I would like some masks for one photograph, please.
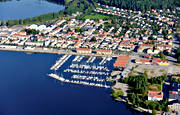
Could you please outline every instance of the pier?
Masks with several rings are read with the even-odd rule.
[[[72,56],[70,55],[65,55],[63,56],[57,61],[56,62],[50,69],[51,70],[58,70],[68,59]]]
[[[77,56],[73,59],[73,62],[77,62],[77,61],[80,56],[79,55]]]
[[[92,56],[85,62],[89,63],[93,63],[96,58],[97,57]]]
[[[68,72],[80,74],[87,74],[100,75],[104,75],[108,76],[110,74],[106,72],[102,72],[92,71],[78,70],[69,69],[65,69],[64,72]]]
[[[85,57],[83,56],[79,56],[79,58],[75,61],[79,62]]]
[[[113,58],[111,57],[103,57],[102,61],[98,64],[100,65],[104,65],[106,62],[111,60]]]
[[[62,77],[61,77],[56,74],[50,73],[52,74],[49,74],[47,75],[58,80],[62,82],[71,83],[76,84],[80,84],[90,86],[100,87],[105,88],[111,88],[111,86],[109,86],[105,84],[105,85],[97,83],[88,82],[84,81],[72,80],[66,79]]]
[[[102,82],[106,81],[103,79],[99,79],[98,77],[88,76],[83,75],[85,76],[81,75],[74,75],[70,78],[74,79],[85,80],[93,81]]]
[[[80,64],[71,64],[70,67],[72,69],[80,69],[93,70],[101,70],[99,71],[103,70],[101,71],[108,71],[106,72],[110,71],[107,67],[101,66],[94,66],[96,65],[93,66]]]

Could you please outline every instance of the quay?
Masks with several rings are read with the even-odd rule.
[[[44,53],[55,54],[59,54],[72,55],[87,56],[97,56],[95,57],[104,56],[118,57],[118,55],[114,54],[108,55],[110,54],[103,54],[87,53],[82,53],[74,52],[71,50],[70,49],[68,50],[61,49],[47,48],[36,47],[32,49],[26,49],[22,47],[19,46],[15,48],[1,48],[0,46],[0,51],[13,51],[20,52],[35,53]]]
[[[62,77],[61,77],[56,74],[50,73],[52,74],[48,74],[48,76],[56,79],[62,82],[70,83],[79,84],[91,86],[93,86],[105,88],[111,88],[111,86],[109,86],[105,84],[105,85],[97,83],[92,83],[84,81],[72,80],[66,79]]]

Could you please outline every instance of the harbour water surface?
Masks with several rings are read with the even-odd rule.
[[[52,78],[47,76],[47,73],[51,73],[50,68],[60,56],[53,54],[28,54],[20,52],[13,52],[1,51],[0,54],[0,111],[0,115],[114,115],[112,114],[121,115],[128,115],[133,113],[125,107],[127,106],[118,102],[113,101],[110,95],[111,90],[109,89],[93,87],[80,85],[63,83]]]

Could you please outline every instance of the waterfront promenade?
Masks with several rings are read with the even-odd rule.
[[[50,48],[43,48],[37,47],[33,49],[25,49],[22,47],[17,46],[19,47],[15,48],[0,48],[0,51],[15,51],[20,52],[35,53],[42,53],[57,54],[61,54],[72,55],[76,55],[91,56],[107,56],[114,57],[118,57],[118,55],[114,54],[108,55],[110,54],[103,54],[89,53],[81,53],[75,52],[71,50],[58,49]]]

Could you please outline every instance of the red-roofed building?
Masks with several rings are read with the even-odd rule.
[[[78,48],[76,49],[77,53],[91,53],[93,51],[89,48]]]
[[[107,55],[111,55],[112,53],[112,51],[110,50],[101,49],[97,49],[97,54]]]
[[[164,60],[157,58],[153,58],[152,63],[152,64],[163,65],[169,65],[169,61],[168,60]]]
[[[173,79],[180,79],[180,76],[172,76]]]
[[[81,45],[81,40],[79,40],[73,45],[77,48]]]
[[[148,59],[136,59],[135,62],[139,64],[151,64],[150,60],[151,61],[152,60]]]
[[[145,55],[142,57],[149,59],[152,57],[149,55]]]
[[[114,67],[122,68],[121,67],[123,68],[126,67],[129,60],[129,56],[119,56],[118,58],[117,56],[116,62],[115,60]]]
[[[154,46],[151,44],[143,44],[142,47],[147,48],[152,48]]]
[[[159,91],[148,91],[148,100],[159,101],[163,99],[163,92]]]
[[[176,91],[169,91],[170,94],[178,94],[178,92]]]

